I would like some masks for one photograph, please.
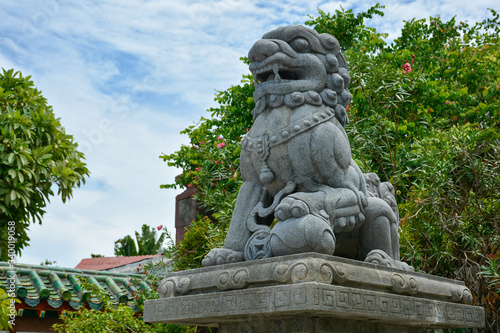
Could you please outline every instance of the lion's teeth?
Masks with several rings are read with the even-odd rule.
[[[280,83],[281,81],[281,76],[280,78],[279,73],[275,73],[274,81],[277,83]]]
[[[274,64],[273,67],[274,77],[274,81],[277,83],[281,82],[281,79],[279,75],[279,68],[278,64]]]

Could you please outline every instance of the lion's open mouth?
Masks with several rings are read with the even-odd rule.
[[[295,91],[320,91],[325,87],[326,71],[324,65],[318,58],[313,55],[307,54],[297,54],[294,58],[282,52],[277,52],[260,61],[251,63],[250,68],[255,80],[255,87],[254,98],[256,101],[267,95],[283,95],[291,93]]]
[[[295,81],[300,79],[299,74],[291,69],[282,67],[275,63],[275,64],[265,66],[255,71],[255,77],[259,83],[281,83],[289,81]]]

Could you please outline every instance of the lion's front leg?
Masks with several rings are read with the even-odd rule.
[[[247,225],[247,219],[254,208],[261,200],[265,191],[261,184],[251,181],[245,181],[240,188],[234,210],[229,228],[223,248],[212,249],[202,261],[203,266],[209,266],[228,263],[232,262],[243,261],[244,259],[243,253],[246,242],[251,237],[251,232]]]
[[[373,197],[370,197],[365,212],[366,216],[366,220],[360,232],[360,247],[358,253],[359,259],[376,264],[411,271],[415,270],[412,267],[400,261],[398,227],[398,222],[394,212],[385,200]]]

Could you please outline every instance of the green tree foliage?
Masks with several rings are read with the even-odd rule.
[[[466,265],[475,264],[474,270],[479,270],[477,263],[485,263],[486,259],[483,255],[499,251],[500,239],[498,224],[500,217],[500,164],[500,141],[498,137],[493,139],[487,131],[479,131],[468,124],[460,127],[454,127],[448,130],[438,130],[413,145],[411,155],[419,167],[415,172],[415,176],[420,179],[411,189],[411,198],[399,206],[410,212],[419,212],[416,216],[405,216],[401,221],[406,227],[402,229],[408,232],[407,246],[415,248],[413,259],[416,266],[430,273],[441,275],[449,275],[462,263]],[[456,256],[465,252],[467,258]],[[421,233],[426,237],[414,237]],[[465,275],[462,279],[471,277]]]
[[[63,202],[71,198],[73,189],[85,183],[85,179],[89,174],[84,158],[72,136],[67,134],[40,91],[35,88],[30,76],[25,77],[11,69],[0,73],[0,259],[4,261],[8,260],[7,245],[7,223],[14,220],[16,237],[15,252],[20,255],[22,249],[28,245],[29,239],[27,232],[31,222],[42,222],[45,206],[56,189]]]
[[[57,261],[53,261],[48,259],[45,259],[45,261],[40,262],[40,265],[43,266],[48,266],[55,265],[53,266],[57,265]]]
[[[115,256],[132,256],[143,255],[160,254],[165,250],[163,246],[166,235],[164,232],[157,237],[157,229],[144,224],[141,229],[141,233],[135,231],[135,240],[129,235],[115,241],[114,252]],[[157,228],[158,230],[162,230],[162,226]]]
[[[215,223],[205,215],[204,217],[194,221],[190,224],[188,232],[185,233],[184,239],[175,246],[167,247],[166,256],[174,261],[170,265],[171,270],[183,270],[201,267],[201,262],[207,253],[214,248],[223,246],[226,233],[226,224]]]
[[[339,39],[350,68],[351,78],[350,90],[354,99],[348,110],[350,121],[346,128],[352,147],[353,157],[364,172],[376,172],[383,181],[390,181],[395,185],[401,216],[401,241],[403,257],[418,270],[465,281],[474,294],[474,303],[485,306],[489,333],[500,330],[499,262],[500,258],[499,154],[500,100],[500,18],[493,9],[490,17],[474,25],[452,19],[444,22],[439,16],[426,19],[413,19],[405,22],[401,35],[388,46],[387,35],[365,25],[365,21],[377,15],[382,16],[384,7],[377,4],[363,13],[355,14],[350,10],[338,10],[331,14],[319,10],[319,16],[304,23],[323,33],[330,33]],[[212,112],[210,117],[183,132],[191,137],[191,144],[172,154],[160,156],[171,165],[182,168],[183,174],[176,183],[181,186],[197,186],[199,199],[204,203],[212,221],[216,220],[215,227],[196,222],[186,235],[186,241],[176,245],[173,258],[184,262],[175,269],[191,268],[199,264],[199,260],[215,243],[207,244],[213,233],[210,228],[216,228],[223,235],[236,195],[238,177],[228,186],[232,171],[238,169],[239,139],[251,125],[250,111],[252,107],[252,78],[247,76],[248,81],[219,94],[220,112]],[[217,144],[229,136],[229,129],[232,137],[238,139],[219,150]],[[225,173],[213,172],[223,165],[229,167]]]
[[[348,50],[355,51],[373,51],[382,48],[387,44],[383,39],[388,37],[387,33],[378,33],[375,28],[365,26],[365,20],[373,18],[375,15],[384,16],[382,9],[386,8],[378,3],[370,8],[365,12],[362,12],[355,15],[352,9],[346,10],[340,5],[340,10],[336,10],[334,14],[326,13],[322,10],[318,9],[319,16],[315,18],[309,14],[308,16],[311,20],[305,22],[305,25],[311,26],[319,33],[328,33],[336,37],[340,44],[342,53]]]
[[[136,256],[138,255],[137,251],[137,247],[133,238],[129,235],[115,241],[114,254],[117,256]]]
[[[419,167],[413,171],[417,179],[409,192],[408,199],[399,205],[404,215],[400,222],[402,226],[401,248],[407,259],[417,268],[431,274],[462,280],[471,289],[476,304],[485,306],[488,326],[491,332],[498,331],[499,309],[500,304],[498,258],[500,258],[500,143],[499,136],[478,128],[468,124],[446,130],[435,130],[427,137],[415,143],[409,156]]]
[[[12,322],[15,322],[15,314],[16,312],[15,307],[15,303],[20,303],[19,299],[10,297],[4,289],[0,288],[0,330],[3,329],[7,330],[13,328]]]
[[[102,312],[97,310],[84,308],[78,311],[65,314],[62,318],[62,323],[53,326],[55,332],[63,332],[68,333],[75,332],[128,332],[166,332],[156,330],[143,322],[142,319],[136,318],[132,309],[125,305],[121,304],[116,308],[112,305],[106,305]]]

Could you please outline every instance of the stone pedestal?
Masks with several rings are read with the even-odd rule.
[[[144,321],[205,326],[218,326],[220,332],[350,332],[425,332],[429,328],[451,328],[484,327],[484,308],[470,305],[472,298],[470,291],[460,282],[419,273],[409,272],[321,254],[307,253],[203,268],[168,274],[160,285],[160,299],[145,301]]]

